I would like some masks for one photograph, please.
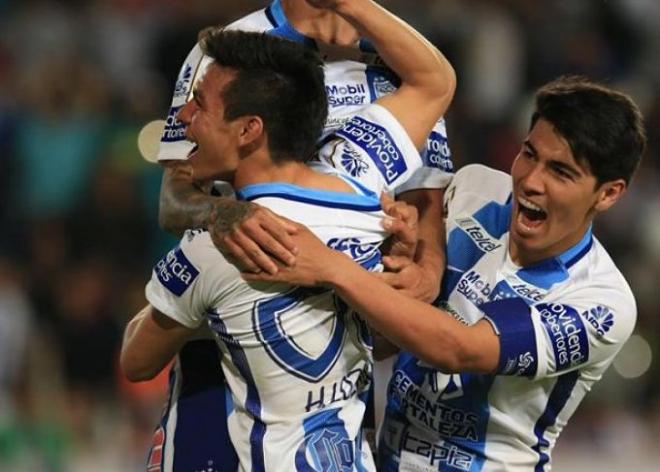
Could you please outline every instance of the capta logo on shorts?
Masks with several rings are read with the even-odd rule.
[[[405,173],[408,168],[400,151],[389,132],[383,127],[375,123],[366,120],[356,115],[337,132],[337,135],[345,138],[364,150],[372,160],[389,185]]]
[[[182,107],[178,106],[179,107],[171,107],[167,117],[166,124],[161,138],[161,142],[177,142],[185,140],[185,125],[176,118],[177,114]]]
[[[181,249],[178,247],[169,252],[164,258],[159,261],[153,269],[159,281],[169,290],[177,296],[181,296],[197,277],[200,273],[186,257]]]

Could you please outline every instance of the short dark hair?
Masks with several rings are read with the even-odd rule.
[[[646,145],[646,135],[640,110],[629,96],[581,76],[563,76],[541,87],[536,94],[536,107],[531,120],[530,130],[539,118],[546,120],[566,139],[576,160],[586,165],[596,178],[598,184],[622,178],[628,184],[638,166]]]
[[[234,80],[226,86],[222,94],[225,107],[224,118],[231,121],[245,115],[256,115],[262,118],[268,138],[269,149],[274,160],[288,159],[305,160],[312,156],[322,132],[328,111],[322,60],[316,51],[302,44],[268,34],[209,28],[200,33],[200,44],[203,52],[220,65],[235,70],[237,74]]]

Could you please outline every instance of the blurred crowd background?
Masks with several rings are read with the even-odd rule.
[[[162,404],[166,379],[138,386],[126,384],[117,370],[117,356],[124,324],[144,304],[143,289],[152,265],[175,240],[158,229],[157,210],[161,170],[141,159],[136,147],[137,133],[147,121],[165,117],[179,66],[204,25],[225,24],[268,3],[263,0],[0,0],[0,443],[0,471],[144,471],[146,448]],[[564,432],[555,453],[555,470],[659,470],[660,456],[656,444],[660,436],[660,290],[660,160],[660,3],[656,0],[391,0],[382,2],[419,29],[449,56],[458,73],[458,90],[447,121],[455,167],[478,161],[507,171],[526,129],[534,88],[564,73],[582,73],[608,82],[632,94],[645,113],[649,139],[648,151],[627,198],[600,220],[594,229],[626,276],[636,294],[639,314],[635,334],[614,366],[590,394]]]

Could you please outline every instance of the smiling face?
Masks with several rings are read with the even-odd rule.
[[[240,137],[244,120],[238,119],[229,122],[225,118],[225,111],[222,95],[224,89],[236,76],[235,71],[212,63],[194,88],[193,97],[179,112],[177,117],[186,127],[186,138],[196,144],[188,159],[193,169],[195,179],[201,181],[216,179],[231,181],[239,162]]]
[[[596,213],[607,209],[617,201],[625,190],[625,182],[621,179],[597,185],[597,179],[583,164],[576,161],[568,143],[549,122],[541,118],[533,126],[512,166],[513,194],[512,217],[510,231],[510,251],[512,259],[520,265],[528,265],[560,254],[578,243],[584,235]]]

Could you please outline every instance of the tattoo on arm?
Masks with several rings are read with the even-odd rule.
[[[238,224],[251,215],[257,206],[253,203],[244,201],[237,201],[230,198],[215,198],[214,204],[209,215],[209,219],[206,226],[213,236],[222,236],[232,231],[235,227]]]
[[[178,164],[165,167],[161,187],[159,217],[159,224],[164,230],[180,236],[186,229],[210,229],[214,237],[228,233],[237,224],[254,211],[255,203],[237,201],[231,198],[214,196],[209,194],[212,184],[200,184],[192,179],[192,173],[187,165]]]

